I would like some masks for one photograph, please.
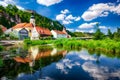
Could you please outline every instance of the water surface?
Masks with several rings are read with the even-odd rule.
[[[14,47],[7,47],[6,50],[1,52],[0,61],[0,78],[3,80],[11,79],[20,80],[120,80],[120,59],[115,57],[116,56],[109,57],[100,53],[99,54],[95,52],[88,52],[88,50],[86,49],[82,49],[78,51],[71,51],[62,49],[58,49],[53,47],[47,46],[32,46],[28,48],[20,47],[16,47],[16,46]],[[5,53],[4,55],[2,54]],[[113,54],[112,52],[111,54]],[[9,52],[6,52],[7,51]]]

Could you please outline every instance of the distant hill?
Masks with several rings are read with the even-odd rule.
[[[46,17],[39,14],[34,11],[30,10],[24,10],[26,11],[19,10],[16,6],[12,5],[8,5],[7,7],[4,7],[0,5],[0,24],[8,28],[12,28],[10,27],[14,26],[19,23],[25,22],[29,22],[31,14],[31,13],[35,13],[34,14],[36,21],[36,25],[47,28],[51,30],[51,29],[62,30],[63,29],[63,25],[58,22],[59,21],[54,21]]]

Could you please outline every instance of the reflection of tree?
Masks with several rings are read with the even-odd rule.
[[[120,53],[118,49],[118,52],[114,53],[111,49],[111,51],[107,51],[106,49],[106,51],[101,49],[97,49],[93,50],[92,49],[88,49],[89,54],[93,55],[94,54],[99,55],[103,54],[104,55],[111,58],[116,58],[114,57],[120,58],[120,54],[118,53]]]
[[[97,54],[96,55],[96,59],[97,57],[96,62],[98,65],[100,63],[100,59],[99,61],[101,54],[99,53]]]

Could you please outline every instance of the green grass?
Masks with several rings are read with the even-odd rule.
[[[103,52],[119,53],[120,53],[120,41],[115,41],[110,39],[100,40],[83,40],[69,39],[58,39],[56,40],[36,40],[30,41],[32,40],[27,40],[23,41],[27,44],[34,45],[42,45],[49,44],[53,44],[57,47],[59,48],[63,48],[69,50],[67,49],[74,50],[84,48],[86,48],[90,50],[95,50]]]

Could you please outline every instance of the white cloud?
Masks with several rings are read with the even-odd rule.
[[[119,16],[120,14],[120,4],[116,6],[114,5],[116,4],[110,3],[98,3],[100,4],[95,4],[90,7],[89,8],[88,10],[83,13],[82,18],[86,21],[90,21],[97,18],[98,17],[104,17],[108,16],[110,12],[117,13]]]
[[[117,0],[117,2],[120,2],[120,0]]]
[[[95,26],[98,22],[94,22],[92,23],[85,23],[79,26],[78,28],[83,29],[90,28],[94,28]]]
[[[97,28],[96,29],[96,24],[99,22],[93,22],[89,23],[84,23],[79,26],[78,25],[78,30],[75,31],[81,32],[85,32],[94,33],[95,32]],[[102,32],[106,34],[107,34],[108,27],[109,28],[111,27],[103,26],[99,25],[101,26],[98,27],[101,31]],[[79,31],[79,29],[80,29],[80,30]]]
[[[94,33],[95,31],[96,30],[92,29],[88,31],[90,33]]]
[[[64,14],[70,13],[68,9],[64,9],[66,10],[62,10],[61,13]]]
[[[49,6],[60,3],[60,2],[64,0],[37,0],[37,3],[42,5]]]
[[[63,10],[62,10],[60,14],[56,15],[56,20],[59,20],[60,21],[64,24],[70,24],[74,22],[75,21],[79,21],[81,19],[79,15],[78,17],[72,15],[71,13],[70,15],[70,11],[67,9]]]
[[[0,0],[0,5],[4,6],[5,7],[9,4],[15,5],[15,2],[12,0],[2,0],[1,2]]]
[[[71,14],[69,15],[64,19],[69,20],[73,20],[77,17],[73,17]]]
[[[0,5],[4,6],[4,7],[8,6],[8,4],[16,5],[17,8],[23,10],[24,10],[24,8],[20,6],[18,6],[16,2],[13,0],[2,0],[1,2],[0,0]]]
[[[72,32],[75,30],[72,28],[68,28],[66,29]]]
[[[62,22],[63,24],[67,24],[74,23],[72,21],[68,20],[63,20]]]
[[[79,21],[81,19],[78,15],[78,17],[76,17],[75,21]]]
[[[109,12],[104,12],[99,16],[101,17],[105,17],[109,15]]]
[[[99,26],[100,29],[109,29],[105,26]]]
[[[66,16],[67,15],[61,14],[60,14],[56,16],[56,20],[64,20]]]
[[[85,33],[84,32],[90,33],[94,33],[96,31],[94,29],[84,30],[77,29],[74,31],[79,32]]]
[[[83,30],[76,29],[75,32],[85,32],[87,31]]]
[[[21,10],[25,10],[23,7],[16,5],[17,8]]]

